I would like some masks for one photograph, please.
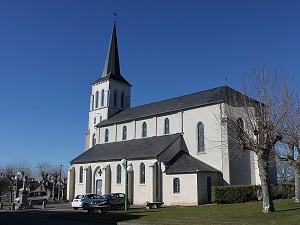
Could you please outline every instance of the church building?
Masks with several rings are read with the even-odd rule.
[[[227,123],[226,116],[222,113],[222,109],[226,103],[226,99],[230,94],[238,92],[227,86],[219,87],[131,108],[130,106],[132,86],[121,73],[119,60],[116,27],[116,22],[114,22],[109,48],[102,75],[91,84],[91,93],[89,115],[88,130],[86,134],[86,148],[84,152],[70,161],[71,167],[68,173],[68,190],[67,197],[70,202],[77,194],[92,193],[104,194],[109,193],[125,193],[127,188],[129,202],[134,205],[140,205],[146,202],[162,202],[166,205],[197,205],[211,202],[211,187],[219,185],[231,185],[260,184],[255,154],[246,151],[238,157],[232,156]]]

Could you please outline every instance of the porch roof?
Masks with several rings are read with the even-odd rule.
[[[137,139],[125,141],[115,142],[102,144],[98,144],[87,150],[77,157],[70,161],[71,164],[88,163],[94,162],[115,161],[120,160],[124,158],[128,160],[151,159],[151,158],[156,159],[163,155],[164,151],[170,146],[179,138],[181,138],[181,134],[174,134],[172,135],[158,136],[154,137]],[[174,155],[177,153],[175,151]]]
[[[214,168],[195,158],[183,151],[181,151],[170,161],[169,166],[165,171],[166,174],[186,173],[190,173],[207,172],[217,172],[221,173],[220,171]]]

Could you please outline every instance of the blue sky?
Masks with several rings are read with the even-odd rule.
[[[8,162],[26,160],[33,165],[45,160],[54,165],[61,164],[68,167],[71,160],[84,151],[85,135],[88,123],[89,102],[91,91],[90,84],[101,76],[113,25],[113,11],[117,11],[117,30],[121,70],[122,75],[133,85],[131,102],[132,107],[220,86],[227,85],[239,90],[241,86],[242,76],[257,63],[264,63],[278,67],[284,66],[300,80],[300,2],[296,0],[282,1],[268,0],[140,0],[0,0],[0,159],[0,169]]]

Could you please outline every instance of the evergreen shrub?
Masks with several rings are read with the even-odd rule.
[[[240,185],[238,186],[213,186],[212,189],[212,202],[222,204],[239,203],[253,201],[257,201],[262,199],[261,186],[259,185]],[[276,185],[272,185],[272,194],[274,199],[290,199],[294,197],[295,191],[294,183],[281,183],[283,184]]]

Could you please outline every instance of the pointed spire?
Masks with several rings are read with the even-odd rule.
[[[131,84],[121,75],[120,71],[120,67],[118,49],[117,39],[116,30],[116,19],[117,18],[115,18],[111,37],[107,55],[104,67],[103,72],[100,78],[96,80],[96,81],[92,83],[95,84],[101,81],[108,80],[106,79],[111,80],[110,79],[118,81],[131,86]],[[114,14],[115,16],[116,17],[116,14]]]
[[[102,76],[102,78],[109,75],[120,76],[121,76],[120,71],[119,57],[118,50],[117,40],[116,27],[116,19],[114,22],[113,29],[110,42],[107,56],[103,71],[101,78]]]

